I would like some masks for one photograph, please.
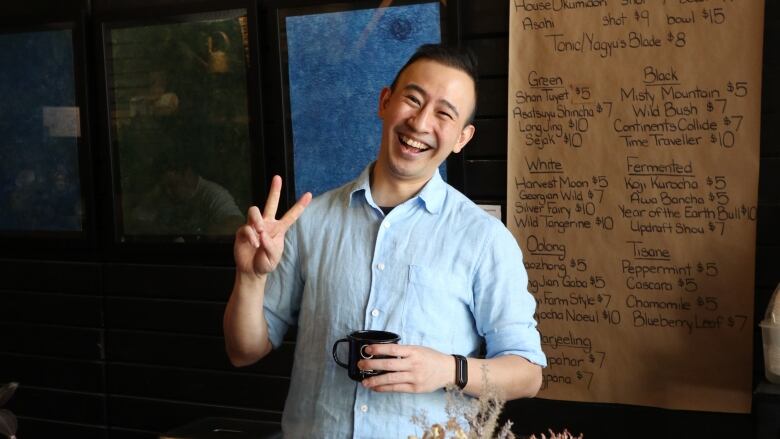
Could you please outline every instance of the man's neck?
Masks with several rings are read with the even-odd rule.
[[[410,199],[420,192],[430,178],[424,181],[406,181],[397,179],[384,175],[382,171],[374,164],[370,174],[370,180],[371,194],[374,201],[378,206],[394,207]]]

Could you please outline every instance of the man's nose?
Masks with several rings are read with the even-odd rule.
[[[424,106],[412,114],[409,120],[409,124],[415,131],[420,132],[427,132],[430,130],[430,126],[432,114],[432,110],[428,106]]]

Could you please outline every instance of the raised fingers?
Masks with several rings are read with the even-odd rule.
[[[281,232],[285,231],[298,219],[312,199],[312,194],[309,192],[307,192],[289,209],[279,221],[282,227]]]
[[[282,184],[282,180],[280,176],[276,175],[272,178],[271,185],[264,209],[263,213],[263,217],[270,220],[276,219],[275,218],[277,211],[280,198]]]

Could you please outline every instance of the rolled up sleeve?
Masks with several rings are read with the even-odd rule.
[[[528,277],[523,263],[522,252],[510,232],[503,226],[494,228],[495,232],[486,242],[477,266],[474,280],[475,320],[480,335],[486,339],[486,359],[511,354],[520,356],[542,367],[547,367],[546,357],[541,348],[540,337],[534,315],[536,304],[534,297],[527,291]]]
[[[286,234],[284,252],[277,268],[269,274],[265,289],[264,306],[264,313],[267,324],[269,340],[275,349],[281,345],[286,333],[291,326],[297,325],[300,305],[300,299],[303,287],[298,260],[298,252],[296,234],[298,228],[294,225]]]

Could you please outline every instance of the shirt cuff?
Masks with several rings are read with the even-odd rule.
[[[496,329],[485,335],[487,349],[486,358],[492,358],[510,354],[520,356],[535,364],[543,367],[547,367],[547,363],[546,356],[541,348],[540,337],[535,325],[513,325],[513,326]]]

